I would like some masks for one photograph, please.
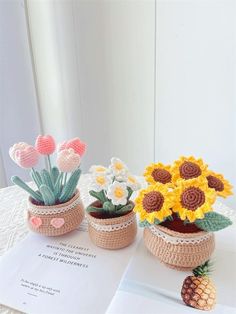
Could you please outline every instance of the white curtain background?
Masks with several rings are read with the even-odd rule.
[[[203,157],[216,171],[221,172],[236,186],[236,141],[235,60],[236,29],[235,20],[236,6],[233,0],[214,0],[169,1],[165,0],[109,1],[101,0],[79,1],[25,1],[0,2],[1,40],[1,67],[4,77],[0,92],[1,98],[1,130],[0,155],[1,185],[9,184],[9,179],[12,174],[21,171],[8,159],[8,148],[12,143],[22,140],[32,142],[38,132],[53,134],[58,141],[78,136],[88,143],[88,151],[82,163],[85,172],[92,163],[107,163],[113,155],[123,158],[135,174],[142,174],[145,165],[153,161],[171,162],[180,155],[191,154]],[[233,197],[228,204],[236,205]]]

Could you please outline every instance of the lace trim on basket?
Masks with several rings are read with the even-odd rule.
[[[92,221],[89,221],[89,223],[92,227],[98,231],[111,232],[124,229],[131,225],[133,222],[135,218],[136,217],[132,217],[132,218],[125,222],[119,224],[109,225],[103,225],[97,224]]]
[[[61,207],[57,208],[53,206],[50,206],[53,208],[45,208],[33,207],[31,204],[31,207],[27,210],[34,214],[46,215],[55,214],[63,213],[68,211],[78,205],[81,204],[81,201],[79,197],[74,201],[74,202],[64,207]]]
[[[194,244],[199,243],[211,237],[212,233],[208,233],[198,237],[186,238],[177,237],[171,236],[158,229],[154,226],[150,226],[149,228],[152,233],[157,236],[162,238],[165,242],[173,244]]]

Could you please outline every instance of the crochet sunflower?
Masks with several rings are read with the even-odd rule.
[[[174,162],[174,163],[171,169],[172,176],[172,180],[175,184],[180,180],[187,180],[200,177],[201,176],[206,176],[207,170],[207,165],[205,164],[204,163],[202,159],[197,159],[192,156],[188,157],[183,157],[183,156]]]
[[[208,184],[206,179],[202,177],[198,178],[179,182],[179,185],[175,189],[173,193],[175,194],[175,202],[172,209],[174,212],[178,213],[181,220],[188,219],[191,223],[198,219],[204,219],[205,214],[213,210],[211,205],[215,202],[216,194],[215,190],[208,187]]]
[[[172,180],[171,167],[170,165],[164,165],[161,163],[152,163],[146,167],[144,174],[144,176],[146,180],[149,184],[153,184],[158,183],[170,185],[172,184]]]
[[[223,175],[216,173],[212,171],[208,171],[207,174],[206,179],[207,177],[208,185],[209,187],[214,189],[218,195],[225,198],[233,194],[232,189],[233,188],[231,184],[223,177]]]
[[[171,207],[173,206],[174,202],[174,198],[173,193],[168,190],[168,187],[160,183],[156,183],[155,185],[150,185],[145,189],[141,190],[138,196],[135,201],[134,211],[140,214],[140,218],[141,222],[146,221],[151,224],[159,223],[163,221],[168,216],[172,215]]]

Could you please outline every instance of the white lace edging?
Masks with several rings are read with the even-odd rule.
[[[126,228],[131,225],[134,221],[135,217],[132,217],[132,218],[125,222],[119,224],[109,225],[103,225],[97,224],[92,221],[89,221],[89,223],[92,227],[98,231],[111,232],[121,230]]]
[[[75,200],[75,201],[68,205],[63,207],[58,207],[58,208],[53,206],[49,207],[46,208],[42,206],[42,208],[32,206],[31,202],[30,204],[29,202],[29,207],[28,211],[29,211],[34,214],[47,215],[53,214],[57,214],[66,212],[80,204],[82,204],[82,203],[79,197]]]
[[[194,244],[199,243],[210,238],[213,235],[210,232],[205,234],[198,237],[186,238],[176,237],[169,235],[155,227],[156,226],[150,226],[149,228],[150,230],[155,236],[160,237],[166,242],[168,243],[175,244]]]

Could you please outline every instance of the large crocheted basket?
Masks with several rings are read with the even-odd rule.
[[[77,189],[75,196],[68,201],[68,202],[61,204],[49,206],[44,206],[36,205],[32,203],[31,198],[29,198],[28,205],[29,203],[27,218],[29,227],[32,231],[49,236],[56,236],[60,235],[65,234],[75,229],[79,226],[82,221],[84,217],[84,207],[80,198],[80,194]]]
[[[153,225],[148,228],[144,228],[144,242],[149,251],[161,261],[161,262],[170,267],[179,270],[191,270],[209,259],[214,250],[215,244],[214,238],[214,234],[209,232],[201,231],[193,233],[182,233],[171,230],[163,226],[159,225]]]
[[[113,249],[111,250],[123,248],[131,244],[134,240],[136,236],[137,232],[137,224],[136,217],[135,213],[132,211],[127,214],[119,217],[111,218],[97,218],[91,215],[91,213],[87,213],[88,227],[89,236],[94,244],[102,248],[107,249]],[[90,205],[93,206],[93,204]]]

